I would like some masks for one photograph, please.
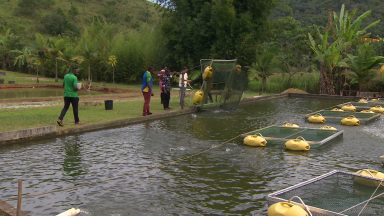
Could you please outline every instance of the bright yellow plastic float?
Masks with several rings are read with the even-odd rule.
[[[307,122],[314,123],[321,123],[319,124],[325,123],[326,120],[325,117],[324,117],[319,113],[309,116],[307,120],[309,121]]]
[[[358,102],[358,103],[362,103],[367,104],[368,102],[368,100],[363,98],[361,98]]]
[[[201,103],[203,99],[204,93],[204,92],[200,90],[199,90],[197,91],[196,91],[193,97],[192,101],[194,105],[202,104]]]
[[[267,142],[265,138],[259,133],[260,134],[253,135],[249,135],[245,137],[243,141],[245,145],[251,146],[254,147],[265,147],[267,144]]]
[[[203,75],[203,80],[208,80],[212,77],[213,73],[213,68],[211,66],[207,66],[204,70],[203,74],[202,77]]]
[[[358,171],[355,173],[361,176],[374,178],[378,180],[379,181],[376,181],[364,178],[354,177],[354,181],[357,183],[367,186],[372,186],[376,187],[381,183],[384,187],[384,173],[375,170],[369,169],[363,169]]]
[[[363,110],[359,112],[364,113],[376,113],[370,110]]]
[[[350,104],[345,104],[347,105],[344,105],[340,108],[345,111],[355,112],[356,111],[356,107],[354,105]]]
[[[308,214],[301,206],[297,205],[287,202],[279,202],[272,205],[268,208],[268,216],[308,216]]]
[[[324,130],[328,130],[337,131],[337,128],[336,128],[332,126],[325,125],[325,126],[320,127],[320,129]]]
[[[355,117],[356,116],[351,115],[351,116],[346,117],[342,119],[341,118],[341,123],[342,125],[351,126],[359,126],[360,124],[360,120]]]
[[[370,110],[371,111],[375,112],[376,113],[384,113],[384,108],[382,106],[376,105],[378,106],[371,107]]]
[[[331,111],[344,112],[344,110],[342,109],[337,108],[333,108]]]
[[[296,124],[292,123],[284,122],[282,126],[284,127],[295,128],[299,128],[300,126]]]
[[[310,150],[310,146],[308,142],[302,137],[298,137],[295,139],[291,139],[287,141],[286,141],[284,145],[287,150],[298,151],[306,151]]]

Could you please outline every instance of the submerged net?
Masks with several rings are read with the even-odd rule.
[[[213,76],[208,80],[203,81],[201,89],[204,93],[203,99],[200,104],[196,104],[200,106],[205,106],[209,105],[218,106],[225,109],[232,109],[237,107],[241,99],[247,84],[247,76],[245,71],[237,68],[237,60],[227,60],[205,59],[200,60],[201,68],[201,72],[203,73],[205,68],[210,65],[213,69]]]
[[[372,180],[367,178],[363,180],[372,186],[363,185],[356,180],[356,176],[354,174],[342,172],[335,172],[335,173],[326,177],[314,180],[313,182],[299,186],[294,186],[283,191],[268,197],[270,204],[274,203],[271,199],[271,197],[276,197],[280,199],[287,200],[295,196],[299,196],[304,202],[308,206],[313,209],[313,207],[321,209],[312,211],[312,215],[347,215],[351,216],[364,215],[383,215],[384,197],[384,186],[379,187],[375,194],[377,196],[365,205],[370,198],[377,187],[379,181]]]

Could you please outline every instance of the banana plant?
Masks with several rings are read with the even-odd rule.
[[[350,70],[350,72],[345,74],[353,81],[358,83],[359,87],[359,91],[363,91],[362,87],[370,81],[375,75],[375,68],[384,62],[384,56],[376,56],[375,52],[370,44],[363,44],[358,47],[356,56],[349,54],[347,57],[348,61],[347,62],[348,67]]]

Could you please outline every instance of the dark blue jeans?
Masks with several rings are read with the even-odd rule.
[[[70,104],[72,104],[73,112],[75,123],[78,123],[79,121],[78,112],[78,108],[79,98],[77,97],[64,97],[64,106],[59,117],[60,120],[63,120],[65,115],[69,108]]]

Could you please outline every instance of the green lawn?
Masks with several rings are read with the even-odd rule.
[[[1,121],[0,128],[0,132],[29,128],[56,125],[56,121],[63,105],[49,107],[33,108],[3,109],[1,109],[0,116]],[[143,98],[136,98],[130,101],[116,102],[114,100],[113,110],[105,111],[104,104],[93,106],[95,105],[80,105],[79,110],[79,115],[81,124],[84,125],[107,122],[116,120],[136,117],[140,117],[142,114],[143,102]],[[159,97],[156,96],[151,99],[151,112],[155,114],[167,112],[163,110]],[[70,107],[64,120],[64,127],[75,127],[74,122],[72,108]],[[172,98],[170,105],[173,111],[179,109],[177,98]]]
[[[84,105],[81,101],[92,101],[93,95],[80,96],[80,101],[79,114],[81,125],[89,125],[97,123],[101,123],[130,118],[138,117],[142,116],[143,99],[139,92],[140,92],[140,84],[129,84],[129,85],[105,83],[95,83],[91,86],[96,87],[119,88],[132,91],[129,92],[137,92],[137,95],[133,94],[133,98],[129,99],[125,98],[124,101],[114,100],[114,110],[106,111],[104,108],[104,104],[102,103],[98,105]],[[63,102],[61,100],[57,105],[48,107],[20,108],[15,108],[11,109],[7,108],[0,109],[0,117],[2,124],[0,124],[0,132],[53,125],[56,125],[57,118],[63,106]],[[35,83],[34,75],[6,71],[5,81],[15,80],[17,84],[30,84]],[[151,106],[151,111],[155,114],[167,112],[170,111],[164,111],[160,102],[160,92],[159,87],[155,84],[154,91],[155,96],[152,97]],[[179,91],[173,90],[171,94],[171,105],[172,110],[176,110],[180,109],[178,104],[179,100]],[[72,111],[71,107],[64,119],[64,128],[75,127]],[[188,91],[185,99],[186,107],[191,106],[192,104],[192,96],[195,91]],[[50,78],[40,78],[41,83],[51,84],[55,84],[54,79]],[[256,93],[248,91],[244,93],[244,97],[252,97]],[[113,94],[101,95],[107,99],[109,95],[114,95]]]

